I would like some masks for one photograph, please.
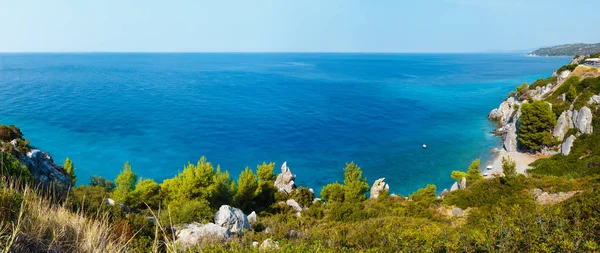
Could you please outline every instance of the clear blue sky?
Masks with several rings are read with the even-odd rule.
[[[0,0],[0,52],[84,52],[129,51],[192,52],[421,52],[477,52],[491,50],[531,49],[542,46],[577,42],[600,43],[600,0],[594,0],[410,0],[253,0],[249,1],[203,0],[158,1],[150,0],[17,0]]]

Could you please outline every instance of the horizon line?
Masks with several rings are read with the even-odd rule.
[[[504,51],[498,50],[500,51],[471,51],[457,52],[443,51],[437,52],[433,51],[429,52],[403,52],[399,51],[395,52],[391,51],[390,52],[382,51],[0,51],[0,54],[122,54],[198,54],[528,54],[531,52],[525,53],[525,50],[508,50]]]

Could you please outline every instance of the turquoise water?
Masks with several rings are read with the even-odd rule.
[[[488,133],[494,128],[486,117],[488,112],[499,104],[509,91],[522,82],[548,76],[561,65],[568,63],[569,59],[532,57],[509,54],[0,54],[0,123],[18,125],[34,145],[61,161],[67,156],[74,160],[79,183],[88,183],[92,174],[114,179],[125,161],[130,161],[134,169],[141,177],[162,180],[175,175],[188,161],[195,162],[203,155],[236,177],[246,166],[253,168],[264,161],[277,162],[277,170],[285,160],[297,177],[297,183],[318,189],[326,183],[343,180],[345,162],[354,161],[362,168],[370,184],[379,177],[386,177],[394,193],[407,194],[429,183],[437,184],[440,190],[452,184],[449,175],[452,170],[463,169],[475,158],[488,159],[490,149],[498,145],[499,139]]]

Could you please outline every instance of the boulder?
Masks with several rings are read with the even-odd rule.
[[[257,217],[257,215],[254,210],[249,216],[248,214],[247,218],[250,226],[251,225],[252,225],[258,222]]]
[[[596,104],[600,104],[600,95],[593,95],[587,103],[591,106],[591,105]]]
[[[229,230],[230,232],[238,234],[243,234],[244,229],[250,230],[250,227],[247,216],[239,209],[226,205],[222,205],[219,209],[219,211],[215,213],[215,224],[225,228]]]
[[[568,155],[570,152],[576,137],[572,135],[569,136],[569,137],[564,140],[564,141],[560,146],[560,153],[564,155]]]
[[[295,175],[291,173],[291,171],[287,166],[287,162],[284,162],[281,168],[281,172],[277,177],[275,182],[274,185],[279,191],[282,191],[289,194],[292,190],[296,188],[295,182],[294,181],[296,176]]]
[[[568,132],[568,130],[574,127],[573,120],[573,113],[571,110],[567,110],[562,112],[558,119],[555,127],[553,130],[553,136],[562,141],[564,139],[564,135]]]
[[[271,240],[273,239],[267,238],[269,239],[264,240],[262,244],[260,246],[260,250],[263,251],[268,251],[279,250],[280,248],[278,242]]]
[[[191,224],[186,224],[183,228],[176,231],[177,240],[175,242],[181,246],[184,251],[188,247],[200,244],[217,241],[222,242],[226,241],[231,235],[229,231],[225,228],[220,226],[213,223],[204,224],[204,225],[197,223],[193,223]]]
[[[454,183],[451,187],[450,192],[451,192],[455,191],[459,189],[458,182],[454,182]]]
[[[301,217],[301,214],[303,210],[302,205],[297,202],[297,201],[293,199],[289,199],[286,201],[286,205],[292,208],[293,210],[296,214],[296,216]]]
[[[591,110],[587,107],[586,108],[585,106],[580,109],[578,113],[573,115],[574,117],[574,126],[578,129],[580,133],[585,134],[589,134],[593,132],[592,121],[592,114]]]
[[[372,199],[377,199],[381,191],[389,191],[389,186],[388,184],[384,182],[385,178],[379,178],[381,179],[377,179],[373,184],[370,193],[370,198]]]
[[[112,200],[114,199],[109,198],[105,198],[105,203],[111,206],[112,206],[116,205],[116,201]]]
[[[253,241],[252,244],[253,248],[258,248],[259,246],[259,242],[255,241]]]
[[[465,177],[464,176],[461,180],[460,187],[460,189],[466,189],[467,187],[467,181]]]
[[[507,131],[505,136],[504,137],[503,145],[505,150],[508,152],[516,152],[517,150],[517,128],[515,123],[511,123],[507,128]]]
[[[558,75],[558,82],[562,82],[562,81],[566,80],[571,73],[571,71],[567,70],[563,71]]]
[[[440,194],[440,197],[442,197],[449,193],[448,189],[444,189]]]

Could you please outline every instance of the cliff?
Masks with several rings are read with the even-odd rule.
[[[594,44],[574,43],[576,44],[568,44],[549,47],[541,48],[531,52],[531,55],[542,56],[569,56],[584,55],[588,55],[600,52],[600,43]]]

